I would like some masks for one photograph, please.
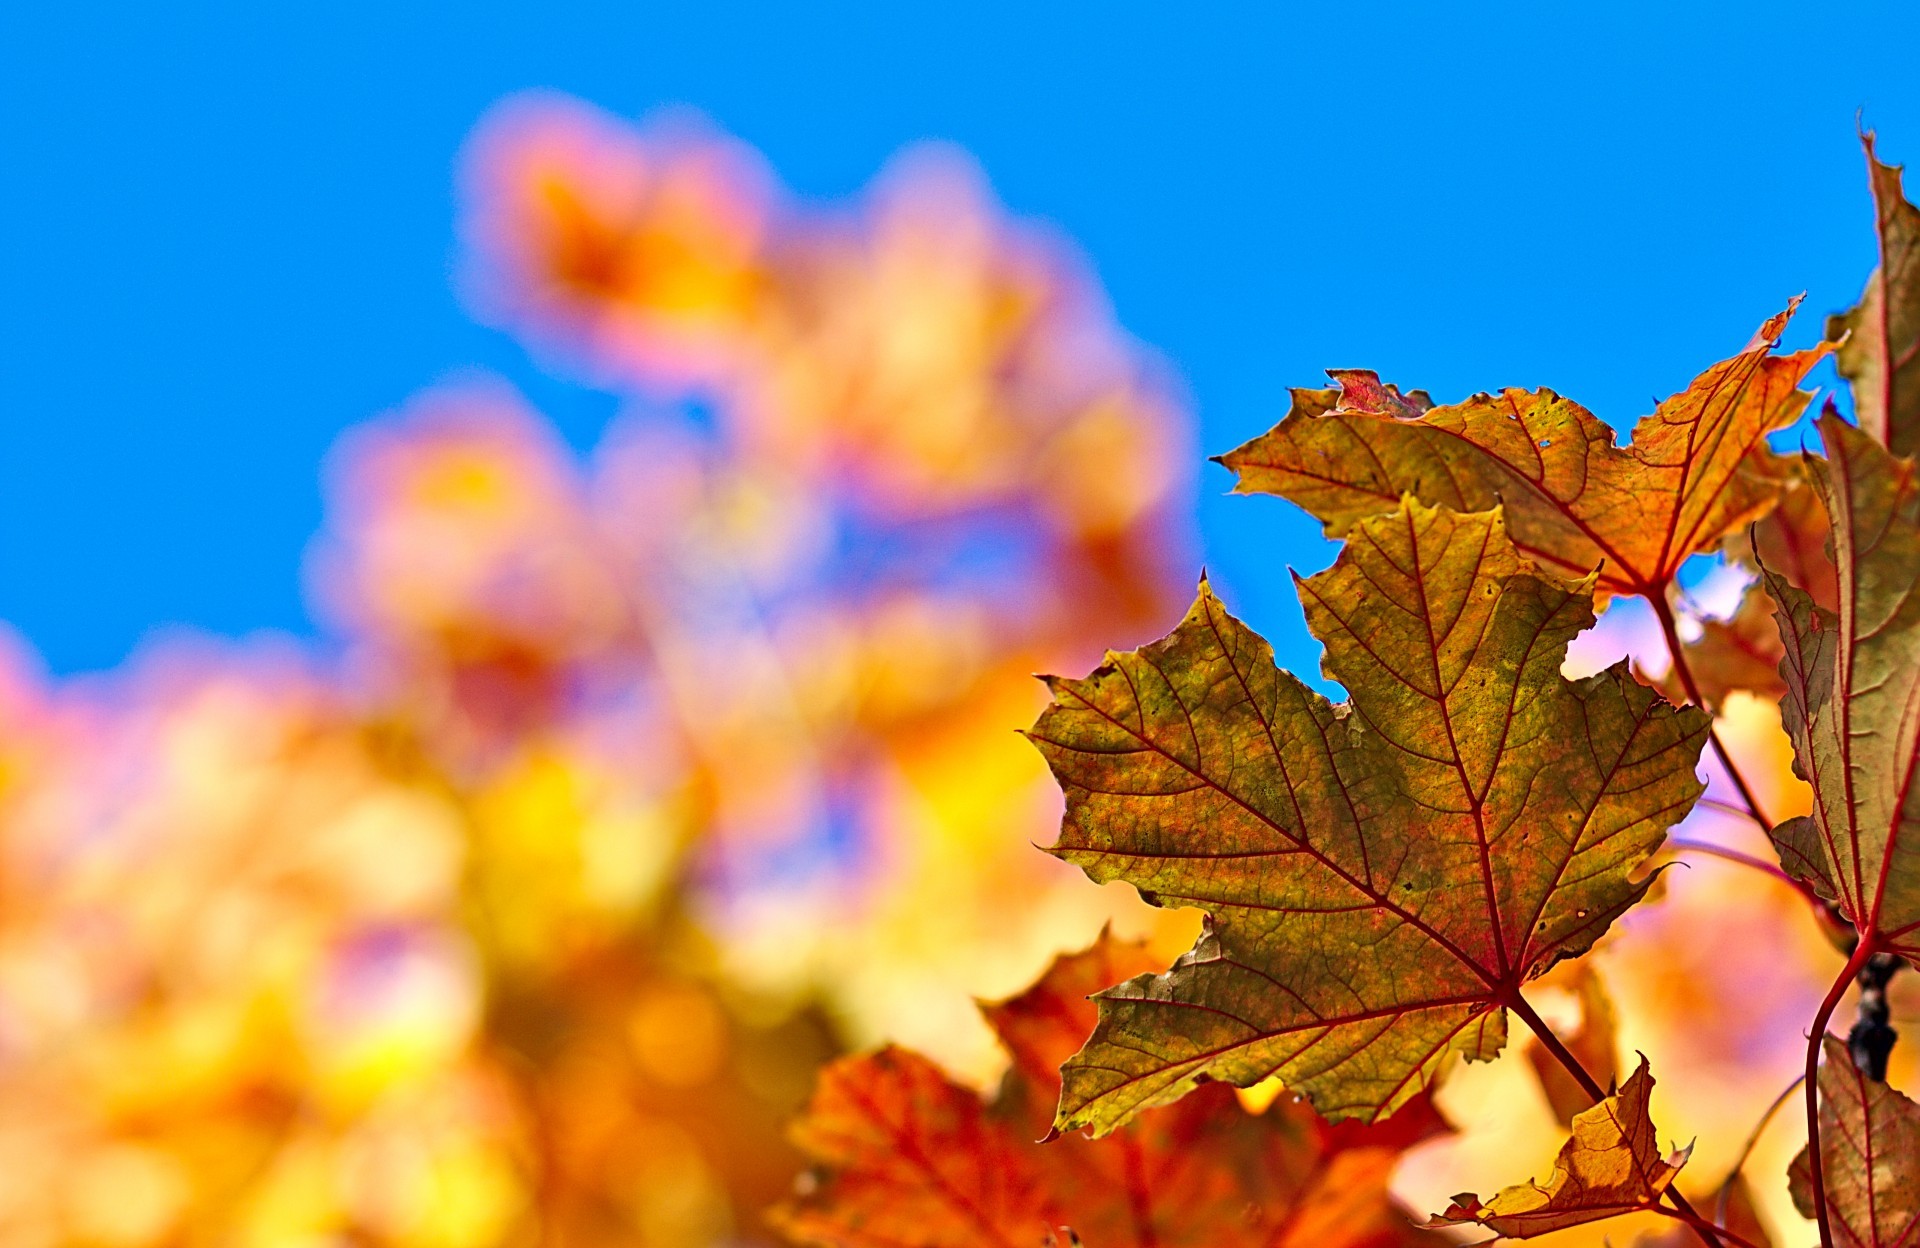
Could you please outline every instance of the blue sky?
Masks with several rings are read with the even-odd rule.
[[[1286,384],[1314,384],[1325,366],[1366,366],[1444,399],[1505,385],[1552,385],[1622,426],[1745,339],[1795,292],[1809,297],[1789,344],[1803,344],[1856,295],[1875,257],[1854,116],[1861,109],[1891,160],[1920,159],[1920,11],[1909,5],[1511,6],[968,4],[945,16],[896,5],[743,6],[323,5],[11,6],[0,23],[0,607],[60,672],[118,663],[153,626],[306,630],[298,560],[319,519],[318,463],[337,432],[444,376],[479,365],[505,373],[585,443],[615,401],[538,374],[511,341],[470,321],[451,290],[453,160],[470,125],[499,96],[526,87],[560,88],[627,115],[687,103],[763,150],[788,184],[813,197],[853,192],[904,142],[939,136],[970,148],[1014,211],[1052,219],[1091,255],[1127,327],[1171,358],[1195,397],[1207,452],[1224,451],[1280,415]],[[1226,474],[1209,465],[1200,509],[1206,559],[1218,583],[1294,662],[1312,662],[1283,566],[1317,567],[1327,557],[1310,524],[1276,500],[1225,498]]]

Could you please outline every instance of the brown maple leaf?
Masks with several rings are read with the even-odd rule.
[[[1828,318],[1827,337],[1838,344],[1838,366],[1851,385],[1859,426],[1897,454],[1910,455],[1920,450],[1920,212],[1902,193],[1902,167],[1882,164],[1874,153],[1874,135],[1862,135],[1874,203],[1880,260],[1858,305],[1848,312]]]
[[[1600,568],[1600,592],[1661,595],[1685,561],[1766,512],[1779,488],[1764,436],[1796,420],[1809,398],[1797,385],[1828,347],[1781,356],[1771,354],[1799,299],[1765,323],[1742,352],[1714,366],[1636,425],[1629,445],[1616,446],[1614,431],[1583,407],[1551,391],[1511,389],[1436,408],[1403,397],[1368,371],[1333,372],[1340,391],[1294,391],[1294,408],[1274,430],[1219,458],[1238,478],[1235,492],[1280,494],[1321,519],[1329,536],[1342,537],[1362,518],[1391,510],[1403,494],[1468,512],[1503,505],[1515,547],[1546,569],[1577,577]]]
[[[1095,1008],[1086,996],[1150,965],[1142,946],[1104,936],[1090,950],[1061,957],[1026,994],[984,1009],[1014,1060],[998,1096],[990,1105],[916,1054],[894,1048],[837,1062],[825,1070],[794,1138],[818,1166],[807,1190],[773,1213],[774,1224],[798,1243],[841,1248],[1036,1248],[1050,1236],[1070,1243],[1072,1234],[1097,1248],[1241,1248],[1411,1248],[1444,1242],[1412,1225],[1386,1191],[1392,1167],[1404,1149],[1447,1128],[1424,1100],[1402,1119],[1376,1127],[1325,1125],[1304,1104],[1285,1098],[1257,1116],[1244,1110],[1231,1090],[1217,1083],[1176,1106],[1149,1113],[1107,1139],[1068,1138],[1040,1143],[1060,1083],[1057,1069],[1093,1024]]]
[[[1299,584],[1311,630],[1326,643],[1325,670],[1352,694],[1338,707],[1274,665],[1270,646],[1226,612],[1206,585],[1184,622],[1167,639],[1109,660],[1085,680],[1050,679],[1055,699],[1031,732],[1067,795],[1057,853],[1101,882],[1126,879],[1159,904],[1197,906],[1209,916],[1200,943],[1164,975],[1140,977],[1101,994],[1100,1024],[1067,1065],[1057,1128],[1105,1131],[1211,1077],[1244,1086],[1274,1074],[1331,1118],[1384,1116],[1417,1092],[1451,1052],[1490,1059],[1505,1042],[1505,1007],[1527,1011],[1518,987],[1559,960],[1582,952],[1647,888],[1631,875],[1701,792],[1693,770],[1708,727],[1703,712],[1671,707],[1618,666],[1579,682],[1558,673],[1567,641],[1592,622],[1591,579],[1574,585],[1540,573],[1514,553],[1498,511],[1461,515],[1403,499],[1393,512],[1356,521],[1334,567]]]
[[[1686,1161],[1691,1147],[1668,1154],[1661,1150],[1648,1108],[1654,1082],[1644,1057],[1638,1069],[1617,1092],[1573,1117],[1571,1137],[1557,1158],[1553,1175],[1545,1185],[1532,1182],[1504,1188],[1487,1202],[1472,1194],[1457,1195],[1448,1209],[1433,1219],[1430,1226],[1483,1225],[1509,1238],[1528,1238],[1573,1226],[1636,1212],[1660,1211],[1660,1199]]]
[[[1830,1035],[1823,1038],[1823,1062],[1818,1074],[1821,1157],[1827,1206],[1835,1244],[1842,1248],[1890,1248],[1912,1244],[1920,1234],[1920,1106],[1884,1083],[1869,1079],[1856,1069],[1845,1044]],[[1809,1152],[1804,1147],[1789,1168],[1790,1190],[1797,1208],[1810,1219],[1814,1214]]]
[[[1814,470],[1827,501],[1838,576],[1837,610],[1830,610],[1767,567],[1768,592],[1783,605],[1777,617],[1786,652],[1780,671],[1787,689],[1780,712],[1795,749],[1795,770],[1814,790],[1814,811],[1780,825],[1772,834],[1785,867],[1838,906],[1868,948],[1920,959],[1920,789],[1920,743],[1915,716],[1920,707],[1920,488],[1912,461],[1893,456],[1866,434],[1827,412],[1817,424],[1828,455]]]

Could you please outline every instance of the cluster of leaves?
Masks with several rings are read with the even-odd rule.
[[[1389,1229],[1372,1180],[1336,1194],[1239,1160],[1247,1141],[1318,1129],[1319,1154],[1292,1161],[1319,1180],[1339,1161],[1334,1132],[1366,1149],[1418,1142],[1393,1124],[1432,1116],[1426,1093],[1454,1060],[1491,1061],[1506,1043],[1510,1015],[1526,1025],[1572,1132],[1549,1180],[1455,1199],[1428,1227],[1472,1226],[1520,1239],[1633,1213],[1664,1215],[1663,1242],[1768,1243],[1737,1163],[1713,1208],[1698,1209],[1673,1186],[1692,1150],[1663,1150],[1652,1116],[1649,1062],[1614,1087],[1605,997],[1587,986],[1587,1036],[1558,1036],[1523,991],[1557,964],[1580,957],[1654,886],[1651,857],[1704,791],[1695,771],[1709,745],[1788,874],[1833,925],[1847,958],[1810,1023],[1805,1096],[1811,1142],[1792,1167],[1791,1194],[1824,1243],[1892,1248],[1920,1234],[1920,1107],[1885,1084],[1884,985],[1897,964],[1920,956],[1920,479],[1920,216],[1866,139],[1883,258],[1858,309],[1832,320],[1826,344],[1778,354],[1794,305],[1636,425],[1628,440],[1556,392],[1511,390],[1444,405],[1361,371],[1334,372],[1334,388],[1299,391],[1275,429],[1220,458],[1244,491],[1288,498],[1344,544],[1331,569],[1297,582],[1308,623],[1348,701],[1336,705],[1275,664],[1272,650],[1203,584],[1187,617],[1164,640],[1108,658],[1085,679],[1048,679],[1053,699],[1030,733],[1065,793],[1065,818],[1053,852],[1097,881],[1127,881],[1153,904],[1202,910],[1203,934],[1169,969],[1134,974],[1109,945],[1061,963],[1028,996],[990,1010],[1016,1062],[997,1100],[985,1105],[909,1053],[846,1060],[825,1076],[798,1137],[820,1168],[781,1221],[800,1240],[817,1245],[1024,1244],[1067,1224],[1091,1243],[1420,1243],[1410,1224]],[[1736,691],[1776,697],[1812,813],[1770,822],[1710,714]],[[1647,601],[1672,664],[1653,688],[1622,662],[1581,680],[1561,674],[1569,642],[1615,597]],[[1682,635],[1680,574],[1691,559],[1721,553],[1758,574],[1734,615]],[[1829,404],[1816,423],[1823,454],[1781,455],[1768,441],[1806,412],[1805,376],[1830,352],[1851,386],[1857,427]],[[1050,1131],[1093,1136],[1029,1146],[1019,1131],[1036,1096],[1057,1100]],[[1295,1098],[1261,1115],[1221,1092],[1272,1081]],[[1867,986],[1850,1045],[1827,1029],[1856,976]],[[1340,1203],[1346,1215],[1307,1240],[1291,1229],[1317,1198]],[[1099,979],[1097,1018],[1065,999]],[[1032,1018],[1045,1014],[1051,1042],[1033,1042]],[[1215,1200],[1212,1167],[1237,1176]]]
[[[338,450],[311,582],[329,633],[321,644],[176,642],[95,680],[46,682],[10,653],[0,683],[0,1242],[122,1248],[321,1244],[430,1248],[542,1245],[686,1248],[771,1242],[762,1214],[801,1163],[782,1133],[824,1060],[884,1033],[909,1035],[971,1072],[994,1052],[964,993],[983,974],[1011,988],[1051,953],[1116,915],[1149,932],[1158,917],[1030,852],[1051,817],[1045,770],[1009,730],[1043,704],[1033,668],[1088,660],[1112,631],[1140,634],[1178,604],[1187,418],[1069,254],[998,210],[966,166],[938,153],[907,159],[856,204],[811,209],[788,200],[738,145],[693,126],[638,129],[562,99],[512,102],[479,133],[470,156],[468,284],[483,313],[622,400],[628,412],[585,458],[501,382],[440,389],[349,435]]]

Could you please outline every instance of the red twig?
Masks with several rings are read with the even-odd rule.
[[[1817,918],[1827,918],[1831,913],[1831,906],[1819,896],[1809,884],[1791,875],[1772,862],[1760,857],[1711,843],[1683,838],[1670,838],[1665,844],[1664,848],[1680,852],[1692,852],[1716,857],[1751,868],[1782,882],[1795,890],[1814,910]]]
[[[1817,1073],[1822,1041],[1832,1015],[1860,969],[1873,954],[1871,941],[1862,940],[1856,946],[1852,955],[1817,1010],[1809,1035],[1804,1072],[1805,1101],[1808,1132],[1808,1157],[1814,1218],[1818,1225],[1822,1248],[1834,1248],[1825,1191],[1819,1127]]]

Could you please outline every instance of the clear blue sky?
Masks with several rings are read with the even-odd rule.
[[[762,149],[788,183],[809,196],[852,192],[903,142],[936,135],[971,148],[1013,210],[1055,220],[1091,254],[1127,326],[1175,361],[1196,397],[1208,452],[1225,450],[1278,417],[1286,384],[1314,384],[1325,366],[1366,365],[1445,399],[1503,385],[1553,385],[1622,425],[1745,339],[1794,292],[1810,292],[1794,344],[1855,297],[1874,257],[1854,116],[1862,108],[1890,158],[1920,160],[1920,10],[1909,4],[1682,5],[1282,5],[966,4],[945,17],[903,5],[743,6],[703,4],[7,5],[0,38],[0,609],[62,672],[117,663],[152,626],[183,622],[222,633],[307,628],[297,567],[319,517],[317,465],[336,433],[450,372],[477,365],[503,371],[584,443],[613,401],[540,376],[505,337],[470,323],[450,291],[452,159],[472,122],[501,94],[531,86],[557,87],[626,114],[686,102]],[[1282,565],[1324,562],[1311,526],[1277,501],[1222,498],[1226,474],[1208,466],[1200,519],[1214,577],[1294,662],[1311,663]]]

